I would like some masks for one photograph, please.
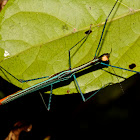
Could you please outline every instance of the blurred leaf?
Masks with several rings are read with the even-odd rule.
[[[0,11],[3,9],[6,4],[8,0],[0,0]]]
[[[20,121],[15,123],[13,128],[10,132],[8,136],[7,136],[5,140],[19,140],[20,133],[23,131],[28,132],[30,132],[32,128],[32,124],[31,124],[28,122],[24,120],[22,121]]]
[[[48,76],[64,70],[68,69],[68,50],[73,46],[81,39],[85,36],[84,32],[88,30],[92,24],[92,32],[84,45],[76,52],[76,47],[72,52],[73,57],[71,58],[72,67],[78,66],[87,62],[93,58],[100,38],[104,22],[115,2],[114,0],[104,0],[100,1],[94,0],[87,0],[77,1],[63,0],[59,1],[55,0],[44,0],[36,1],[30,0],[26,1],[22,0],[9,0],[5,7],[2,11],[0,17],[0,65],[2,66],[12,74],[20,79],[30,79],[48,75]],[[108,53],[112,50],[110,61],[112,65],[128,68],[130,64],[135,63],[136,65],[135,70],[140,71],[140,63],[139,58],[140,46],[140,25],[139,27],[140,19],[140,0],[131,1],[127,0],[123,0],[119,2],[113,11],[109,20],[104,37],[100,54]],[[82,75],[77,79],[83,93],[86,93],[100,88],[104,85],[111,82],[116,83],[118,79],[114,76],[102,70],[98,70]],[[70,84],[53,90],[54,95],[77,93],[73,80]],[[40,80],[29,82],[25,84],[21,84],[10,76],[5,77],[5,75],[0,71],[0,75],[7,80],[7,77],[14,84],[23,89],[42,81]],[[115,69],[115,73],[120,76],[127,78],[133,75],[134,73],[123,71],[124,70]],[[110,68],[105,68],[110,72],[114,73],[114,71]],[[119,78],[120,82],[125,78]]]

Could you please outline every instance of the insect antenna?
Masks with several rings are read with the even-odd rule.
[[[107,21],[108,21],[108,19],[116,5],[118,1],[119,0],[117,0],[114,5],[106,19],[104,25],[101,35],[97,48],[95,54],[94,58],[98,57],[97,56],[97,53],[101,45],[101,43],[105,29]]]

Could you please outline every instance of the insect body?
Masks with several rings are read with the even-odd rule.
[[[5,98],[0,100],[0,105],[5,104],[20,97],[33,92],[48,86],[52,86],[52,85],[62,81],[64,81],[70,79],[73,75],[75,80],[76,80],[75,73],[79,72],[81,70],[86,68],[90,66],[94,66],[101,63],[101,62],[108,61],[109,59],[109,54],[104,54],[98,58],[92,60],[87,63],[84,64],[78,67],[68,70],[63,71],[53,75],[49,77],[50,78],[44,81],[34,85],[30,87],[15,93],[15,94],[10,95],[6,97]],[[21,81],[23,83],[28,81],[30,80],[18,80]],[[85,99],[82,93],[81,94],[81,95],[83,99],[84,102],[85,100]],[[4,69],[1,67],[4,71],[6,69]],[[104,57],[106,57],[105,61],[104,58]]]
[[[82,65],[75,68],[71,68],[71,57],[70,53],[73,48],[77,46],[81,41],[82,43],[82,44],[86,41],[88,37],[92,32],[91,27],[89,28],[91,29],[85,32],[86,35],[76,44],[68,51],[69,55],[69,69],[52,75],[51,76],[47,76],[33,79],[25,80],[19,79],[14,76],[5,69],[4,68],[0,66],[0,69],[5,71],[6,72],[10,75],[17,80],[22,83],[31,81],[45,78],[49,78],[48,79],[44,81],[27,88],[23,90],[17,92],[4,98],[0,100],[0,105],[5,104],[18,98],[22,96],[33,92],[49,86],[51,87],[49,101],[48,106],[48,110],[50,110],[51,98],[53,86],[55,84],[63,81],[68,80],[73,77],[76,84],[77,88],[79,91],[81,95],[83,101],[86,101],[96,94],[98,91],[104,87],[105,87],[105,85],[101,88],[98,90],[88,98],[86,100],[81,90],[77,80],[75,74],[82,70],[86,69],[84,68],[94,67],[94,68],[98,66],[98,65],[102,65],[104,67],[111,67],[128,71],[138,73],[140,73],[140,72],[132,70],[133,69],[128,69],[115,66],[110,65],[109,62],[110,53],[106,53],[98,57],[97,55],[99,50],[101,49],[101,43],[105,29],[108,19],[113,10],[116,5],[118,1],[119,0],[117,0],[113,6],[113,7],[106,19],[105,22],[102,32],[97,48],[95,52],[95,56],[94,56],[93,60],[90,61]]]

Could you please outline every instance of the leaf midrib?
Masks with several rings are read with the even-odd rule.
[[[85,30],[88,30],[90,25],[89,26],[84,28],[80,29],[77,31],[73,33],[74,32],[69,33],[55,39],[51,40],[48,41],[48,42],[40,44],[34,45],[36,46],[31,46],[30,48],[26,49],[23,51],[19,53],[17,53],[17,54],[7,58],[6,60],[17,56],[18,55],[19,55],[25,52],[25,51],[29,51],[31,49],[35,47],[40,47],[52,42],[63,38],[71,35]],[[136,10],[134,10],[126,14],[123,14],[123,15],[110,20],[109,19],[107,23],[113,22],[122,18],[126,17],[130,15],[132,15],[138,12],[140,12],[140,9]],[[101,22],[103,23],[100,23],[96,25],[91,25],[91,28],[99,27],[103,26],[105,22]],[[5,59],[2,61],[1,61],[2,63]],[[5,41],[7,41],[6,39]]]

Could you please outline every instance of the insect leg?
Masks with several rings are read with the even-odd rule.
[[[44,76],[46,77],[42,77],[31,79],[26,80],[20,79],[19,78],[19,82],[23,83],[26,82],[37,80],[47,78],[49,78],[49,76]]]
[[[99,89],[90,96],[88,98],[87,97],[85,101],[89,100],[90,99],[94,96],[102,89],[107,86],[112,84],[113,83],[110,83],[106,84]]]
[[[40,95],[44,105],[47,110],[48,110],[48,108],[43,97],[41,92],[39,92]]]
[[[122,84],[120,82],[118,77],[116,76],[117,80],[119,84],[120,88],[124,94],[124,90]],[[113,67],[112,68],[112,69],[114,73],[115,74],[113,75],[117,75]]]
[[[7,71],[7,70],[0,66],[1,71],[3,72],[3,70],[10,75],[15,79],[21,83],[24,83],[25,82],[37,80],[45,78],[49,78],[49,76],[48,76],[37,78],[25,80],[16,78],[16,77]]]
[[[69,53],[69,69],[71,69],[71,55],[70,55],[70,52],[75,46],[77,46],[80,42],[83,41],[79,48],[84,44],[87,39],[90,33],[93,31],[91,30],[91,26],[90,26],[90,30],[89,30],[85,32],[86,36],[82,38],[81,40],[77,42],[72,48],[69,49],[68,53]],[[84,40],[84,41],[83,40]]]
[[[113,67],[114,68],[118,68],[119,69],[128,71],[140,74],[140,72],[128,69],[116,66],[111,65],[101,62],[100,64],[107,66]]]
[[[105,85],[92,94],[92,95],[85,99],[85,98],[81,90],[76,78],[75,73],[73,76],[76,84],[78,88],[82,98],[84,102],[85,102],[91,98],[95,95],[102,89],[107,86],[113,84],[111,83],[105,84]]]
[[[85,102],[85,98],[81,90],[76,78],[75,73],[73,76],[76,84],[78,88],[81,95],[83,101]]]
[[[50,109],[52,96],[52,93],[53,85],[51,85],[51,90],[49,98],[48,107],[48,112]]]
[[[49,97],[48,106],[47,106],[43,97],[40,91],[39,93],[44,104],[46,109],[49,111],[50,109],[51,101],[52,97],[52,93],[53,85],[51,85],[51,88]]]

